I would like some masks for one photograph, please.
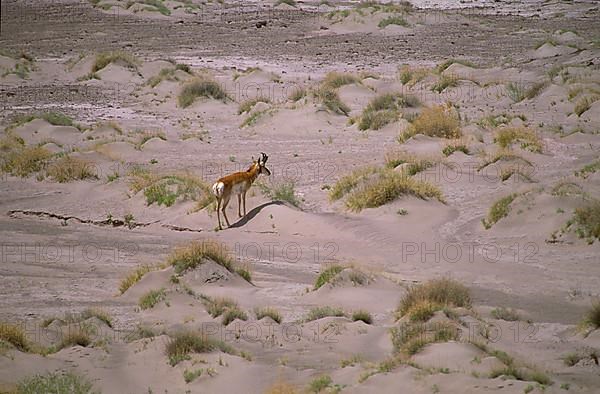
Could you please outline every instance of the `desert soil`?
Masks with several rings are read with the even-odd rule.
[[[88,161],[95,177],[61,184],[40,172],[21,177],[5,172],[0,183],[0,321],[23,326],[30,342],[55,347],[73,326],[95,327],[89,346],[69,346],[42,356],[0,341],[0,391],[10,392],[27,376],[67,370],[87,379],[98,392],[257,393],[317,390],[313,380],[326,375],[332,379],[321,392],[376,393],[597,392],[600,380],[597,355],[567,366],[564,355],[600,353],[600,331],[582,327],[581,321],[600,294],[600,242],[567,227],[575,209],[591,204],[600,194],[600,171],[580,175],[579,170],[600,158],[600,8],[595,1],[467,2],[415,1],[416,9],[402,11],[407,26],[378,24],[391,14],[384,9],[357,7],[357,2],[300,2],[294,7],[272,2],[209,2],[192,7],[176,1],[164,1],[171,15],[148,10],[139,2],[127,8],[124,1],[3,1],[0,37],[0,82],[2,138],[18,137],[26,144]],[[132,171],[193,176],[209,185],[228,172],[245,170],[261,152],[267,152],[271,177],[261,177],[248,194],[248,216],[238,220],[235,196],[227,211],[232,227],[216,232],[217,216],[212,208],[196,209],[197,198],[178,198],[172,206],[149,204],[145,191],[132,188]],[[438,278],[452,278],[469,288],[472,306],[446,314],[438,311],[432,319],[459,326],[461,339],[430,344],[413,356],[399,356],[389,332],[407,319],[397,321],[396,306],[412,285]],[[404,195],[382,206],[355,212],[328,196],[337,179],[362,166],[385,166],[385,156],[400,151],[435,159],[435,165],[413,176],[440,188],[444,202]],[[469,151],[442,155],[447,139],[418,134],[400,144],[397,135],[413,126],[409,109],[379,130],[359,130],[357,121],[372,98],[394,91],[420,98],[415,113],[437,105],[450,105],[459,118],[463,141]],[[210,261],[179,275],[166,262],[177,247],[204,240],[216,240],[226,245],[237,265],[250,270],[252,283]],[[182,331],[201,332],[231,345],[235,351],[196,354],[172,367],[164,350],[171,337]],[[522,159],[507,158],[482,168],[482,163],[500,149],[494,137],[502,127],[527,128],[539,136],[543,149],[535,153],[516,143],[511,150]],[[358,78],[336,90],[350,110],[346,116],[327,109],[312,94],[329,72],[350,73]],[[182,86],[198,76],[215,80],[229,95],[228,101],[200,98],[185,108],[177,103]],[[204,297],[231,297],[248,316],[225,325],[206,311]],[[506,351],[520,368],[547,374],[551,383],[492,372],[508,365],[488,349]],[[46,111],[62,112],[80,127],[53,125],[42,118],[14,124],[16,116]],[[509,213],[488,229],[482,224],[495,200],[515,192]],[[134,67],[117,60],[90,76],[97,54],[118,50],[138,59]],[[120,282],[140,265],[158,266],[121,295]],[[110,326],[94,317],[70,325],[65,317],[91,309],[105,311],[112,319]],[[306,321],[308,311],[317,306],[341,307],[348,315]],[[347,267],[329,283],[314,291],[315,278],[331,264]],[[166,298],[150,309],[140,309],[139,300],[147,291],[165,289]],[[293,184],[297,205],[262,192]],[[273,306],[281,313],[282,323],[256,318],[254,309]],[[148,81],[176,63],[190,65],[152,86]],[[514,100],[508,87],[537,87],[535,94]],[[239,114],[239,103],[261,96],[270,100]],[[402,70],[427,70],[421,81],[402,81]],[[499,177],[500,172],[516,164],[530,176]],[[497,307],[517,311],[517,321],[497,319]],[[352,321],[352,311],[368,310],[373,322]],[[457,79],[439,93],[431,90],[443,76]],[[287,98],[300,87],[310,92],[297,102]],[[187,383],[183,371],[201,370],[203,374]],[[140,325],[154,331],[152,338],[138,338]],[[435,67],[449,59],[460,59],[441,72]],[[576,106],[587,99],[589,109],[579,113]],[[29,68],[24,76],[16,72],[19,63]],[[382,367],[382,362],[401,359],[390,368]],[[486,343],[487,352],[471,343]]]

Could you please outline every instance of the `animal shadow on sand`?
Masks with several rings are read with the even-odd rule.
[[[268,206],[273,205],[287,205],[282,201],[271,201],[262,204],[254,208],[236,222],[232,224],[229,228],[238,228],[243,226],[256,216],[261,210]]]

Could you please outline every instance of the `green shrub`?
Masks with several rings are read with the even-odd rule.
[[[600,329],[600,301],[594,301],[590,309],[586,314],[583,320],[583,324],[594,329]]]
[[[520,320],[520,316],[519,316],[518,312],[512,309],[503,307],[499,307],[501,308],[496,308],[491,311],[491,314],[495,319],[509,321],[516,321]]]
[[[345,267],[338,265],[332,265],[321,272],[317,278],[314,285],[314,290],[318,289],[327,283],[331,282],[335,276],[337,276]]]
[[[295,186],[294,182],[290,181],[285,181],[274,184],[270,187],[264,183],[259,183],[255,184],[260,188],[262,194],[267,197],[274,201],[283,201],[287,202],[296,207],[300,206],[300,202],[295,192]]]
[[[399,116],[399,109],[405,107],[415,107],[420,104],[419,100],[414,96],[407,96],[395,93],[389,93],[375,97],[365,108],[362,113],[358,126],[359,130],[365,130],[370,129],[377,130],[392,122],[396,121]]]
[[[309,391],[313,393],[319,393],[326,389],[332,385],[332,378],[328,375],[322,375],[312,380],[309,386]]]
[[[397,25],[405,27],[409,26],[408,22],[401,16],[397,15],[393,15],[387,17],[383,19],[378,23],[378,27],[380,28],[384,28],[389,25]]]
[[[483,226],[487,229],[491,228],[493,225],[501,219],[507,216],[510,211],[510,205],[518,195],[516,194],[511,194],[496,201],[490,208],[487,219],[482,219]]]
[[[144,310],[153,308],[157,304],[162,301],[166,300],[166,294],[165,289],[161,289],[157,290],[151,290],[146,293],[140,297],[138,304],[139,304],[140,308]]]
[[[92,384],[81,377],[71,373],[64,373],[55,372],[44,375],[36,375],[32,377],[26,378],[20,381],[17,386],[17,394],[63,394],[67,393],[72,394],[86,394],[93,393],[92,388]]]
[[[358,310],[353,312],[351,317],[353,322],[354,321],[362,321],[367,324],[372,324],[373,319],[371,315],[368,311],[364,310]]]

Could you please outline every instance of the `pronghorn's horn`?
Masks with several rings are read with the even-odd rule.
[[[262,164],[266,164],[267,160],[268,160],[268,156],[263,152],[261,152],[262,160]]]

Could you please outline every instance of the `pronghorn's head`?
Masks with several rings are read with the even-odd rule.
[[[253,164],[251,168],[257,168],[258,175],[262,174],[266,174],[264,175],[270,176],[271,174],[270,170],[266,167],[266,163],[268,159],[268,156],[263,152],[262,151],[258,159],[256,160],[253,159]]]

